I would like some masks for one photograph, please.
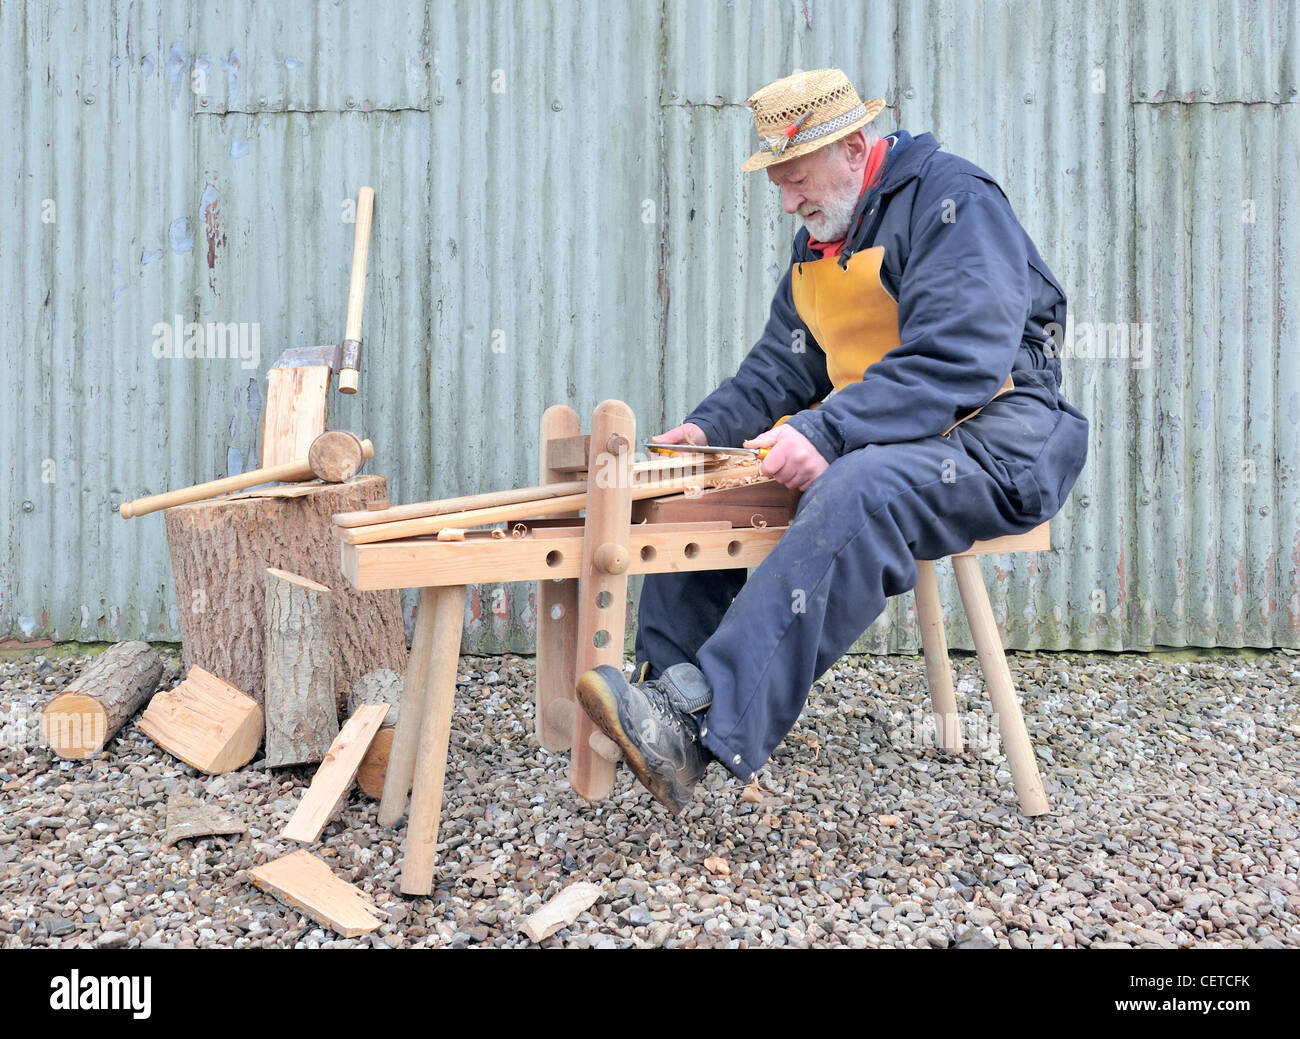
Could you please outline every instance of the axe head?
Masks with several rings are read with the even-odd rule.
[[[342,350],[338,345],[322,345],[313,347],[299,347],[284,351],[271,366],[271,368],[288,368],[318,366],[328,366],[332,372],[340,371]]]

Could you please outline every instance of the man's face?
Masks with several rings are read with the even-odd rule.
[[[845,236],[861,190],[866,151],[864,137],[859,131],[832,145],[768,168],[769,180],[781,189],[783,207],[786,213],[796,214],[815,239],[826,242],[837,241]]]

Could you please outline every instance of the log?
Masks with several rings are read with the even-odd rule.
[[[58,757],[72,760],[88,758],[100,752],[128,719],[133,717],[155,691],[163,674],[163,659],[147,642],[130,641],[114,645],[95,660],[62,692],[51,700],[44,709],[41,722],[43,739]]]
[[[375,800],[381,798],[396,725],[398,720],[404,681],[402,676],[393,670],[384,669],[362,676],[347,699],[347,712],[350,717],[361,705],[387,702],[389,709],[358,770],[357,784],[364,795]]]
[[[300,850],[251,870],[248,878],[260,889],[266,891],[288,906],[304,911],[314,920],[346,937],[356,937],[370,932],[380,926],[381,921],[373,915],[374,908],[355,887],[335,875],[325,863],[305,850]]]
[[[285,838],[310,843],[317,841],[326,824],[338,808],[352,783],[365,753],[387,712],[388,704],[362,705],[345,725],[334,742],[282,834]]]
[[[265,569],[271,567],[300,575],[334,590],[334,626],[332,640],[336,695],[344,696],[360,676],[381,668],[404,669],[406,654],[405,629],[397,591],[360,593],[350,587],[339,569],[338,547],[330,532],[331,513],[364,508],[367,502],[388,497],[385,478],[367,474],[341,484],[320,484],[298,497],[260,497],[204,502],[175,507],[164,514],[174,577],[186,668],[197,666],[224,677],[261,703],[264,697],[265,607]]]
[[[265,663],[264,692],[266,723],[266,766],[273,767],[321,762],[339,730],[334,678],[332,593],[326,586],[280,569],[265,569]]]
[[[252,760],[261,744],[263,732],[263,711],[256,702],[231,684],[196,666],[176,689],[158,693],[151,700],[139,722],[140,729],[164,750],[202,772],[209,774],[220,774],[238,769]]]

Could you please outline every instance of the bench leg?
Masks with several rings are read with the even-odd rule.
[[[583,574],[580,587],[576,671],[577,675],[602,664],[622,669],[627,602],[627,571],[629,564],[632,453],[635,440],[635,418],[630,408],[620,401],[605,401],[594,410],[592,424],[588,495],[583,546]],[[570,770],[571,788],[580,796],[589,800],[607,797],[614,785],[616,748],[595,726],[580,706],[575,715]]]
[[[405,813],[415,767],[416,751],[425,707],[436,609],[434,604],[440,590],[436,588],[423,588],[417,610],[415,627],[405,675],[401,707],[389,759],[378,815],[379,824],[386,827],[394,826]]]
[[[463,626],[466,586],[449,586],[436,589],[434,628],[423,718],[420,727],[400,886],[400,890],[406,895],[426,895],[431,892],[440,812],[447,761],[451,717],[454,704],[457,667]]]
[[[933,561],[917,561],[919,579],[915,591],[915,599],[925,658],[928,685],[931,695],[936,724],[936,738],[939,749],[951,753],[961,753],[963,749],[951,670]]]
[[[1027,816],[1042,815],[1049,810],[1039,771],[1006,660],[977,558],[973,556],[954,556],[953,564],[962,600],[996,716],[1022,813]]]
[[[545,579],[537,582],[537,632],[535,728],[541,746],[554,753],[570,749],[577,705],[575,696],[579,581],[575,579]],[[548,467],[548,445],[551,440],[576,436],[581,432],[576,411],[566,406],[557,405],[548,408],[542,417],[539,440],[539,485],[570,479],[573,474],[557,472]]]

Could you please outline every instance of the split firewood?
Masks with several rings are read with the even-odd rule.
[[[284,904],[307,913],[315,921],[347,938],[367,934],[380,926],[381,921],[373,914],[376,910],[355,887],[333,874],[328,865],[305,850],[299,850],[251,870],[248,876],[254,885],[271,894]]]
[[[400,703],[404,686],[404,677],[389,669],[379,669],[360,678],[346,702],[349,717],[363,704],[385,703],[389,705],[388,712],[362,760],[357,776],[357,785],[364,795],[373,799],[381,798],[400,708]]]
[[[265,572],[265,650],[264,703],[266,726],[265,760],[269,767],[321,762],[339,730],[335,686],[335,664],[332,650],[334,615],[331,589],[321,584],[282,570],[267,568]]]
[[[248,831],[248,824],[233,814],[217,807],[205,804],[188,795],[178,794],[168,800],[166,808],[166,831],[163,837],[162,847],[167,848],[182,840],[191,840],[203,836],[235,834],[242,834]]]
[[[196,666],[175,690],[160,692],[153,697],[139,722],[140,729],[164,750],[200,771],[209,774],[219,774],[239,768],[251,761],[261,744],[264,724],[263,712],[257,703],[234,686]]]
[[[363,704],[347,722],[330,748],[297,809],[283,832],[284,838],[310,843],[315,842],[341,803],[354,779],[364,756],[388,711],[388,704]]]
[[[521,923],[520,928],[533,942],[540,942],[565,927],[571,926],[582,913],[586,911],[600,899],[603,893],[601,886],[593,883],[579,882],[568,886],[543,906],[534,912]]]
[[[69,686],[46,705],[41,718],[42,737],[57,756],[67,759],[84,759],[97,754],[126,722],[141,708],[157,688],[163,672],[162,657],[147,642],[130,641],[114,645],[89,665]]]

